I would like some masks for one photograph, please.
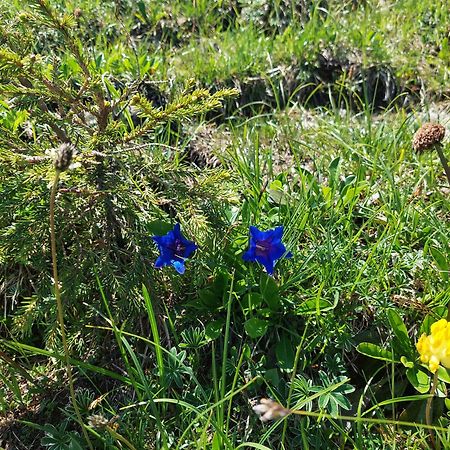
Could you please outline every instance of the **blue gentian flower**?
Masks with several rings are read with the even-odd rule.
[[[254,226],[249,226],[250,236],[249,249],[244,253],[243,258],[246,261],[256,261],[264,266],[268,274],[272,275],[274,270],[275,261],[283,257],[292,257],[291,253],[286,251],[285,247],[281,240],[283,234],[284,228],[283,226],[279,226],[273,229],[265,231],[261,231]]]
[[[167,265],[172,265],[178,273],[183,274],[185,271],[185,260],[197,249],[197,245],[192,241],[187,240],[182,234],[180,230],[180,225],[178,222],[172,230],[165,235],[161,236],[153,236],[152,239],[157,243],[160,254],[155,263],[155,268],[160,268]]]

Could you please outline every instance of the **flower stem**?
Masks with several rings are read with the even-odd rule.
[[[438,379],[437,372],[435,372],[434,375],[432,385],[430,391],[430,396],[427,401],[425,413],[427,425],[431,426],[432,424],[432,403],[437,387]],[[433,431],[434,430],[430,429],[430,437],[432,448],[436,448],[436,445],[434,437]]]
[[[130,450],[136,450],[136,448],[124,437],[118,433],[112,428],[110,426],[106,426],[106,430],[109,432],[112,437],[126,445]]]
[[[51,192],[49,214],[51,241],[51,250],[55,296],[57,307],[57,318],[60,328],[63,346],[65,362],[69,386],[71,401],[78,421],[81,426],[84,437],[90,449],[93,450],[92,444],[89,438],[76,401],[71,364],[70,365],[69,351],[66,336],[64,322],[64,315],[58,276],[55,225],[55,203],[60,175],[61,171],[57,170],[56,171]]]
[[[449,184],[450,186],[450,169],[446,158],[443,152],[442,148],[442,144],[439,144],[435,146],[438,153],[440,160],[446,174]]]

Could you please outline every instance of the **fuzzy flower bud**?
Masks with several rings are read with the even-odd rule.
[[[450,369],[450,324],[446,319],[442,319],[431,325],[431,335],[422,334],[422,335],[416,345],[416,347],[420,355],[420,359],[423,363],[428,364],[429,370],[433,373],[435,373],[440,365]]]
[[[270,399],[262,398],[260,401],[260,403],[253,407],[254,412],[260,416],[261,421],[265,422],[268,421],[280,418],[287,416],[290,412],[290,410],[285,408],[278,403]]]
[[[413,138],[412,145],[415,151],[422,152],[427,149],[432,148],[435,144],[439,144],[443,140],[446,131],[445,127],[437,123],[425,123],[418,129]]]
[[[63,143],[53,151],[53,155],[54,165],[56,169],[61,172],[66,171],[69,167],[72,160],[73,155],[75,152],[75,147],[71,144]]]
[[[92,427],[92,428],[99,429],[105,428],[109,423],[109,421],[102,415],[98,414],[94,414],[88,417],[88,425]]]

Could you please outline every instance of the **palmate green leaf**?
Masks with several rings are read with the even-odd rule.
[[[82,450],[83,448],[79,434],[77,432],[67,431],[67,422],[64,420],[58,428],[50,424],[45,424],[42,428],[46,435],[41,439],[41,445],[51,450]]]
[[[400,361],[395,360],[393,355],[391,351],[385,349],[373,343],[364,342],[359,344],[355,349],[360,353],[373,358],[383,360],[389,362],[393,362],[397,363]]]
[[[329,403],[331,398],[329,393],[325,393],[319,397],[318,404],[320,409],[325,409]],[[336,412],[337,414],[337,409]]]
[[[350,410],[351,408],[351,404],[349,400],[342,394],[338,392],[333,392],[332,397],[333,395],[333,398],[340,407],[346,410]]]

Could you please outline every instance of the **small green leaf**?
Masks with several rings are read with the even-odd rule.
[[[372,343],[364,342],[359,344],[355,349],[360,353],[373,358],[382,360],[390,362],[399,362],[394,359],[391,351],[384,349],[377,345]]]
[[[286,334],[282,334],[278,343],[275,348],[275,352],[278,364],[281,369],[288,370],[292,370],[294,365],[295,353],[294,349],[291,342],[289,338]]]
[[[212,450],[221,450],[222,446],[221,438],[220,434],[216,432],[214,435],[212,442]]]
[[[281,300],[279,294],[279,289],[274,279],[266,274],[262,272],[260,279],[260,290],[264,300],[272,311],[276,311],[280,308],[281,304]]]
[[[406,369],[406,374],[408,379],[414,388],[420,393],[425,393],[429,391],[430,385],[430,376],[425,372],[416,366],[415,367]]]
[[[213,340],[220,336],[222,329],[224,325],[224,321],[222,320],[214,320],[206,325],[205,330],[205,336],[208,338]]]
[[[273,386],[278,386],[280,379],[279,372],[278,374],[278,369],[274,368],[265,371],[264,376],[265,381],[266,381]]]
[[[252,338],[257,338],[263,336],[266,332],[268,328],[269,322],[266,320],[261,319],[257,318],[252,318],[248,320],[244,323],[244,328],[247,334]]]
[[[414,367],[414,362],[413,362],[409,360],[404,356],[401,356],[400,361],[406,368],[410,368]]]
[[[261,305],[262,301],[263,301],[263,297],[260,293],[254,292],[250,292],[244,296],[242,307],[243,305],[243,308],[247,308],[251,310]]]
[[[198,294],[201,305],[207,308],[212,310],[221,306],[222,304],[222,297],[217,295],[218,294],[208,288],[206,288],[199,291]]]
[[[445,401],[445,407],[446,405],[447,410],[450,410],[450,398],[446,397],[444,403]]]
[[[148,222],[147,229],[150,234],[160,236],[164,235],[168,232],[173,228],[173,225],[168,222],[167,222],[160,220],[156,220],[149,223]]]
[[[388,319],[394,333],[397,339],[400,346],[400,350],[406,355],[412,357],[413,355],[413,351],[410,339],[405,325],[402,319],[398,313],[393,309],[389,309],[387,312]]]
[[[336,158],[332,160],[330,164],[328,169],[329,173],[329,181],[330,187],[332,187],[336,186],[338,180],[339,172],[339,165],[340,167],[341,158],[340,157],[336,157]]]
[[[274,181],[270,183],[268,190],[269,195],[269,199],[273,202],[279,204],[287,204],[286,193],[284,192],[283,185],[280,180],[274,180]]]
[[[328,404],[330,400],[330,396],[328,393],[324,393],[326,394],[322,394],[319,398],[318,403],[320,409],[325,409]]]
[[[334,308],[334,306],[331,302],[327,300],[322,298],[318,300],[314,298],[308,300],[304,302],[298,307],[296,311],[298,315],[307,314],[312,314],[324,312]]]
[[[439,366],[437,371],[438,379],[445,382],[446,383],[450,384],[450,371],[447,369],[441,366]]]
[[[445,318],[447,314],[447,306],[439,306],[435,308],[433,308],[433,311],[426,315],[421,325],[418,333],[418,337],[419,337],[424,333],[428,334],[430,333],[431,325],[435,322],[441,318]]]
[[[448,260],[444,254],[441,251],[434,247],[431,247],[430,250],[437,267],[438,267],[440,273],[443,280],[448,281],[449,277],[450,268]]]
[[[351,404],[349,400],[342,394],[338,392],[333,392],[332,397],[333,395],[333,398],[339,406],[346,410],[350,410],[351,408]]]

